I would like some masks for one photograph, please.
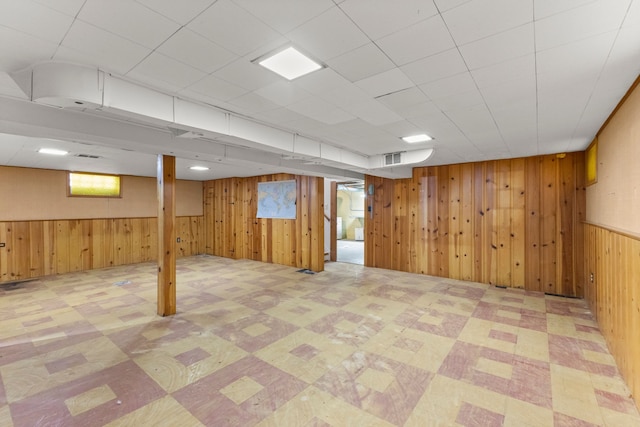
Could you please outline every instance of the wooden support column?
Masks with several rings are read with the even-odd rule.
[[[176,183],[175,172],[175,156],[158,155],[157,162],[158,223],[158,262],[157,313],[161,316],[168,316],[176,313],[176,243],[175,220],[175,187]]]
[[[337,181],[331,181],[330,194],[330,212],[330,261],[337,261]]]

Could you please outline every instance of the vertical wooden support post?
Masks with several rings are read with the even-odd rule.
[[[176,254],[175,247],[176,243],[175,220],[175,156],[158,155],[157,162],[158,223],[158,275],[157,300],[158,306],[157,313],[161,316],[168,316],[176,313]]]
[[[330,206],[330,261],[337,261],[337,181],[331,181],[330,194],[331,205]]]

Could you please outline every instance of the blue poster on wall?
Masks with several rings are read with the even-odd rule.
[[[297,195],[296,188],[296,180],[282,181],[258,182],[258,201],[257,218],[296,219],[296,199]]]

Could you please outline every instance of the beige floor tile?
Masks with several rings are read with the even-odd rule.
[[[204,425],[197,420],[191,413],[184,408],[170,396],[166,396],[151,403],[106,425],[105,427],[145,426],[164,427],[173,427],[177,426],[186,427],[199,427]]]

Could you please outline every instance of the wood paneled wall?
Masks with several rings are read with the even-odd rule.
[[[583,226],[585,203],[583,153],[564,154],[433,167],[415,168],[412,178],[396,180],[367,176],[365,185],[374,184],[374,196],[368,195],[366,203],[372,206],[373,214],[367,213],[365,219],[365,265],[512,287],[570,296],[583,296]]]
[[[586,224],[586,244],[587,250],[585,272],[587,279],[593,273],[593,283],[589,280],[585,287],[585,295],[596,318],[610,350],[622,375],[625,379],[637,404],[640,406],[640,238],[627,235],[594,225]]]
[[[229,178],[206,182],[204,188],[204,207],[206,242],[206,252],[213,255],[239,259],[245,258],[264,262],[280,264],[320,271],[324,270],[324,218],[323,214],[324,194],[324,182],[323,178],[284,174],[244,178]],[[294,179],[297,183],[297,216],[296,220],[282,219],[256,219],[258,198],[256,185],[261,182]]]
[[[144,262],[156,260],[157,254],[157,218],[119,218],[115,219],[86,219],[39,221],[20,221],[0,222],[0,242],[5,242],[6,246],[0,249],[0,282],[8,282],[56,274],[94,269],[112,266]],[[204,217],[200,216],[176,217],[176,235],[181,237],[176,249],[178,256],[189,256],[204,253]]]

